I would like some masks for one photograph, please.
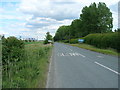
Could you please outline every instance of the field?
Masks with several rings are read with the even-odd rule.
[[[46,84],[47,73],[48,69],[49,59],[51,54],[50,54],[52,50],[52,46],[48,45],[43,45],[42,42],[36,42],[32,43],[25,43],[24,50],[22,57],[20,57],[20,60],[15,62],[9,62],[9,64],[7,64],[6,69],[4,64],[3,67],[4,65],[3,70],[3,88],[44,88]]]

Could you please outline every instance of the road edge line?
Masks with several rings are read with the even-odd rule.
[[[47,77],[46,84],[46,88],[48,88],[48,84],[49,80],[50,72],[52,61],[53,54],[53,50],[52,49],[52,54],[49,61],[50,63],[49,64],[49,68]],[[53,48],[54,50],[54,47]]]

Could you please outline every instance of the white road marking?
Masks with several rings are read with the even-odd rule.
[[[103,56],[102,56],[98,56],[96,57],[103,58]]]
[[[79,53],[78,53],[80,56],[85,57],[85,56]]]
[[[47,78],[47,81],[46,88],[48,88],[48,84],[50,80],[49,81],[50,73],[50,72],[52,60],[53,55],[52,55],[49,61],[50,62],[49,67]]]
[[[61,56],[65,56],[62,52]]]
[[[118,71],[113,70],[110,68],[101,64],[97,62],[93,62],[96,64],[109,70],[119,75],[120,75],[120,73],[116,72]]]
[[[58,53],[57,56],[80,56],[85,57],[85,56],[79,53],[75,52],[76,53]]]
[[[75,53],[68,53],[72,56],[75,56]]]

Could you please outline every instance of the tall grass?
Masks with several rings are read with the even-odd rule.
[[[51,48],[53,47],[49,46],[45,46],[41,43],[34,43],[30,44],[25,44],[25,45],[22,52],[20,53],[19,54],[19,60],[17,60],[17,56],[14,61],[10,61],[11,60],[15,58],[7,58],[6,61],[9,61],[8,63],[3,65],[3,82],[2,87],[5,88],[32,88],[45,87],[46,79],[45,81],[46,77],[47,67],[50,54]],[[16,53],[19,50],[15,50]],[[10,52],[8,56],[10,56],[11,53]]]

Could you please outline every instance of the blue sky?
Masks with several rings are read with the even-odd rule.
[[[0,3],[0,34],[5,34],[6,37],[10,36],[14,36],[18,37],[21,36],[24,38],[30,37],[35,38],[44,39],[45,35],[45,33],[49,31],[54,37],[54,35],[58,27],[62,25],[70,25],[72,20],[75,19],[79,18],[79,16],[83,7],[85,6],[89,6],[90,4],[94,2],[98,3],[99,2],[105,2],[110,9],[113,14],[113,26],[114,24],[113,30],[117,28],[118,28],[118,1],[120,0],[111,0],[113,1],[105,0],[66,0],[1,0]]]

